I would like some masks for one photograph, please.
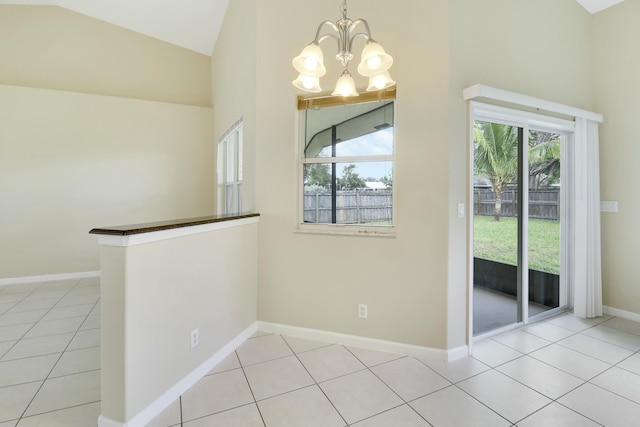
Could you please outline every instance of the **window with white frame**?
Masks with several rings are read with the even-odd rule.
[[[315,226],[330,228],[335,225],[377,229],[393,226],[393,174],[394,152],[394,92],[385,95],[378,94],[374,97],[360,96],[358,101],[332,97],[313,100],[306,99],[299,102],[302,125],[300,167],[300,224],[303,229],[320,231]]]
[[[218,145],[217,160],[217,175],[218,193],[217,198],[218,214],[225,214],[230,215],[242,213],[242,191],[243,169],[242,163],[243,155],[243,125],[242,118],[228,130],[224,134],[221,138]]]

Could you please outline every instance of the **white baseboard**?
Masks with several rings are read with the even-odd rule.
[[[432,360],[451,361],[464,357],[468,355],[468,346],[463,346],[449,350],[444,350],[389,341],[332,332],[258,321],[258,329],[262,331],[311,340],[327,342],[366,349],[398,354],[404,354]]]
[[[67,273],[46,275],[9,278],[0,279],[0,286],[3,286],[19,284],[24,284],[53,281],[74,279],[78,279],[100,277],[100,271],[91,271],[89,272],[83,272]]]
[[[470,353],[468,345],[464,345],[456,348],[451,349],[447,351],[447,357],[446,362],[450,362],[461,359],[465,357],[469,356]]]
[[[129,425],[125,423],[125,424],[114,421],[101,415],[98,418],[98,427],[123,427]]]
[[[256,321],[218,351],[210,358],[164,393],[151,404],[137,414],[132,418],[124,423],[115,421],[101,415],[98,420],[98,427],[144,427],[167,408],[208,373],[218,364],[234,351],[258,330],[258,322]]]
[[[638,313],[623,310],[607,306],[603,306],[603,313],[606,314],[618,317],[637,322],[640,322],[640,314]]]
[[[161,396],[131,419],[125,422],[118,422],[101,415],[98,419],[98,427],[144,427],[195,384],[243,343],[259,330],[266,332],[319,341],[328,342],[367,349],[392,353],[409,355],[432,360],[453,361],[468,355],[468,346],[463,346],[449,350],[444,350],[389,341],[312,329],[258,321],[251,325],[202,364]]]

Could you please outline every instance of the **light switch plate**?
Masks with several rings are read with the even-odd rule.
[[[618,212],[618,202],[616,201],[601,201],[601,212]]]

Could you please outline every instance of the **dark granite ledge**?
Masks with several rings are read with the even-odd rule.
[[[117,226],[113,227],[95,228],[89,232],[90,234],[105,235],[126,236],[153,232],[187,227],[215,223],[242,219],[261,216],[259,213],[243,213],[232,215],[216,215],[203,217],[163,221],[129,225]]]

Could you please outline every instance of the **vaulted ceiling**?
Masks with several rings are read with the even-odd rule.
[[[132,30],[209,56],[212,53],[230,0],[0,0],[0,4],[39,5],[58,6]],[[596,13],[623,1],[624,0],[577,0],[589,13]]]
[[[625,0],[577,0],[577,2],[583,6],[586,10],[593,14],[610,7],[616,4],[620,3]]]
[[[91,17],[117,25],[184,48],[211,56],[222,24],[229,0],[0,0],[0,4],[37,5],[59,6]]]

